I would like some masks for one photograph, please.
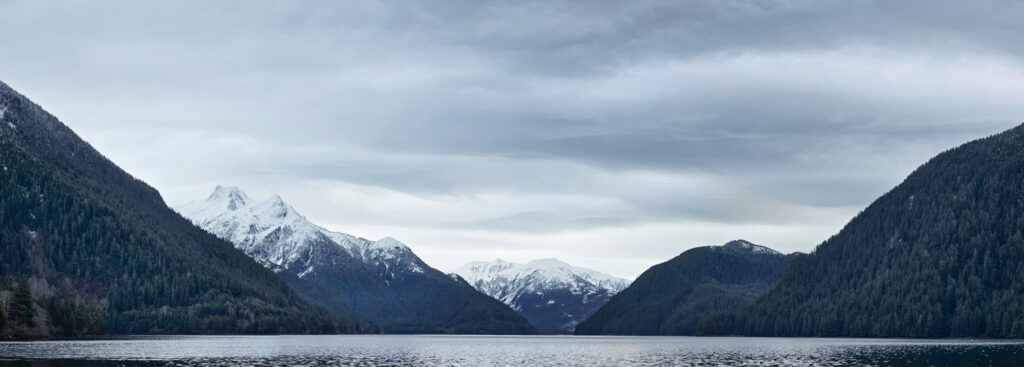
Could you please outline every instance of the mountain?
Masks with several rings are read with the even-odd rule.
[[[614,295],[629,285],[629,281],[589,269],[574,267],[555,259],[534,260],[526,264],[511,263],[499,259],[493,262],[471,262],[452,271],[479,291],[503,302],[522,315],[542,333],[549,334],[571,334],[577,324],[591,315]]]
[[[654,266],[643,273],[627,288],[616,295],[595,313],[576,328],[576,335],[693,335],[702,317],[713,313],[739,309],[747,305],[766,292],[779,280],[795,255],[784,255],[771,249],[742,240],[735,240],[724,245],[693,248],[666,262]]]
[[[309,305],[287,287],[284,282],[226,242],[196,227],[169,208],[156,190],[117,167],[57,119],[5,84],[0,82],[0,339],[78,336],[105,333],[125,334],[158,333],[311,333],[344,331],[355,326],[340,322],[321,308]]]
[[[391,237],[374,241],[328,230],[312,223],[277,196],[261,201],[254,200],[238,188],[218,186],[208,198],[179,206],[177,210],[198,225],[219,237],[234,243],[236,247],[266,266],[275,270],[307,299],[345,314],[352,312],[392,333],[526,334],[537,332],[525,319],[503,304],[427,265],[405,245]]]
[[[797,258],[776,287],[745,311],[708,318],[700,327],[703,333],[785,336],[914,337],[948,337],[1024,338],[1024,165],[1024,125],[1004,132],[943,152],[915,170],[902,183],[870,204],[838,233],[818,246],[811,254]]]

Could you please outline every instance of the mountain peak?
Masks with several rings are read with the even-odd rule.
[[[252,199],[243,191],[237,187],[230,187],[217,185],[211,195],[207,198],[207,202],[219,202],[223,201],[228,209],[233,211],[246,206],[252,202]]]
[[[398,262],[402,262],[415,272],[422,272],[425,265],[405,244],[391,237],[384,237],[376,242],[342,233],[330,231],[311,222],[276,194],[264,200],[254,200],[239,188],[218,185],[206,201],[194,201],[178,207],[179,213],[211,232],[231,242],[251,256],[288,269],[295,265],[296,259],[305,259],[310,243],[324,240],[331,241],[350,255],[367,263],[375,263],[379,260],[387,260],[392,267]],[[266,240],[276,245],[272,248],[255,246],[252,238],[264,238],[278,229],[284,229],[279,235]]]
[[[571,332],[575,325],[585,319],[614,295],[629,285],[630,281],[590,269],[575,267],[554,258],[534,260],[524,264],[501,260],[470,262],[452,271],[478,290],[508,305],[519,312],[543,331],[549,333],[562,333]]]
[[[742,248],[747,249],[751,248],[756,245],[748,241],[741,239],[730,241],[723,245],[723,247],[732,248]]]
[[[408,247],[403,243],[392,237],[384,237],[374,242],[375,247],[385,249],[393,248],[398,249],[408,249]]]
[[[748,305],[771,288],[786,272],[795,256],[780,256],[777,252],[744,240],[735,240],[720,246],[708,246],[692,248],[665,262],[652,267],[640,275],[631,286],[618,294],[576,329],[577,334],[662,335],[694,335],[702,319],[713,314],[734,312]]]
[[[576,267],[554,258],[532,260],[524,264],[502,260],[470,262],[451,271],[461,276],[472,284],[481,281],[487,283],[502,279],[511,280],[526,280],[529,274],[543,274],[543,279],[553,279],[566,284],[576,283],[580,278],[600,288],[605,288],[612,292],[616,292],[628,286],[630,281],[590,269]]]
[[[238,187],[234,186],[229,186],[217,185],[214,189],[213,193],[210,196],[210,198],[218,198],[225,197],[233,193],[240,194],[245,194]]]
[[[296,211],[292,206],[287,203],[278,195],[272,195],[271,197],[258,203],[253,206],[253,212],[262,218],[270,220],[282,220],[293,221],[298,220],[304,227],[317,227],[311,223],[303,216]]]
[[[754,253],[758,254],[781,255],[781,253],[770,248],[754,244],[748,241],[742,239],[738,239],[729,242],[721,246],[721,248],[736,251]]]
[[[555,258],[545,258],[543,259],[538,259],[530,261],[526,266],[541,267],[566,267],[570,265]]]

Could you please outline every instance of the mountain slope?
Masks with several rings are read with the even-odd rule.
[[[333,297],[370,322],[380,325],[385,331],[395,333],[460,333],[519,334],[536,332],[526,320],[501,303],[427,265],[406,246],[395,239],[389,238],[373,241],[327,230],[312,223],[277,196],[261,201],[254,200],[237,188],[218,186],[208,198],[179,206],[178,211],[215,235],[233,243],[245,253],[288,278],[294,278],[292,285],[309,300],[331,307],[324,297]]]
[[[664,263],[656,265],[644,272],[627,288],[619,293],[593,315],[577,327],[576,335],[604,334],[637,335],[693,335],[701,318],[712,313],[738,309],[754,301],[757,297],[766,292],[779,280],[794,256],[781,254],[773,250],[737,239],[722,246],[710,246],[691,249]]]
[[[878,199],[849,222],[840,232],[817,247],[813,253],[796,259],[777,287],[744,312],[708,318],[701,329],[705,333],[794,336],[936,337],[967,337],[1024,338],[1024,170],[1024,125],[1000,134],[971,142],[940,154],[916,170],[902,183]]]
[[[0,82],[0,301],[0,318],[0,338],[71,336],[100,333],[297,333],[335,331],[340,325],[322,309],[307,304],[271,273],[223,241],[194,226],[167,207],[157,191],[118,168],[49,113]]]
[[[472,262],[452,271],[480,291],[508,305],[522,315],[543,333],[551,334],[572,333],[578,323],[587,318],[614,295],[629,285],[629,281],[589,269],[574,267],[555,259],[534,260],[526,264],[511,263],[499,259],[493,262]]]

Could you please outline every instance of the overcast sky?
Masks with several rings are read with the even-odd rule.
[[[552,257],[629,278],[690,248],[742,238],[783,251],[808,251],[839,230],[851,217],[933,155],[964,142],[1013,127],[1024,120],[1024,4],[1014,1],[733,1],[356,1],[330,2],[280,1],[48,2],[0,0],[0,79],[49,110],[123,168],[157,188],[171,206],[207,197],[216,184],[238,186],[257,199],[277,193],[308,218],[331,229],[373,239],[389,235],[403,241],[429,263],[445,271],[468,261],[497,258],[516,261]]]

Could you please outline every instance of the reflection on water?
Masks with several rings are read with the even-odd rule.
[[[27,366],[243,366],[263,365],[346,366],[558,366],[775,366],[1024,366],[1024,344],[1017,341],[944,341],[832,339],[728,338],[650,337],[579,337],[557,336],[514,337],[498,336],[250,336],[186,337],[144,337],[110,340],[27,342],[0,343],[0,367]]]

